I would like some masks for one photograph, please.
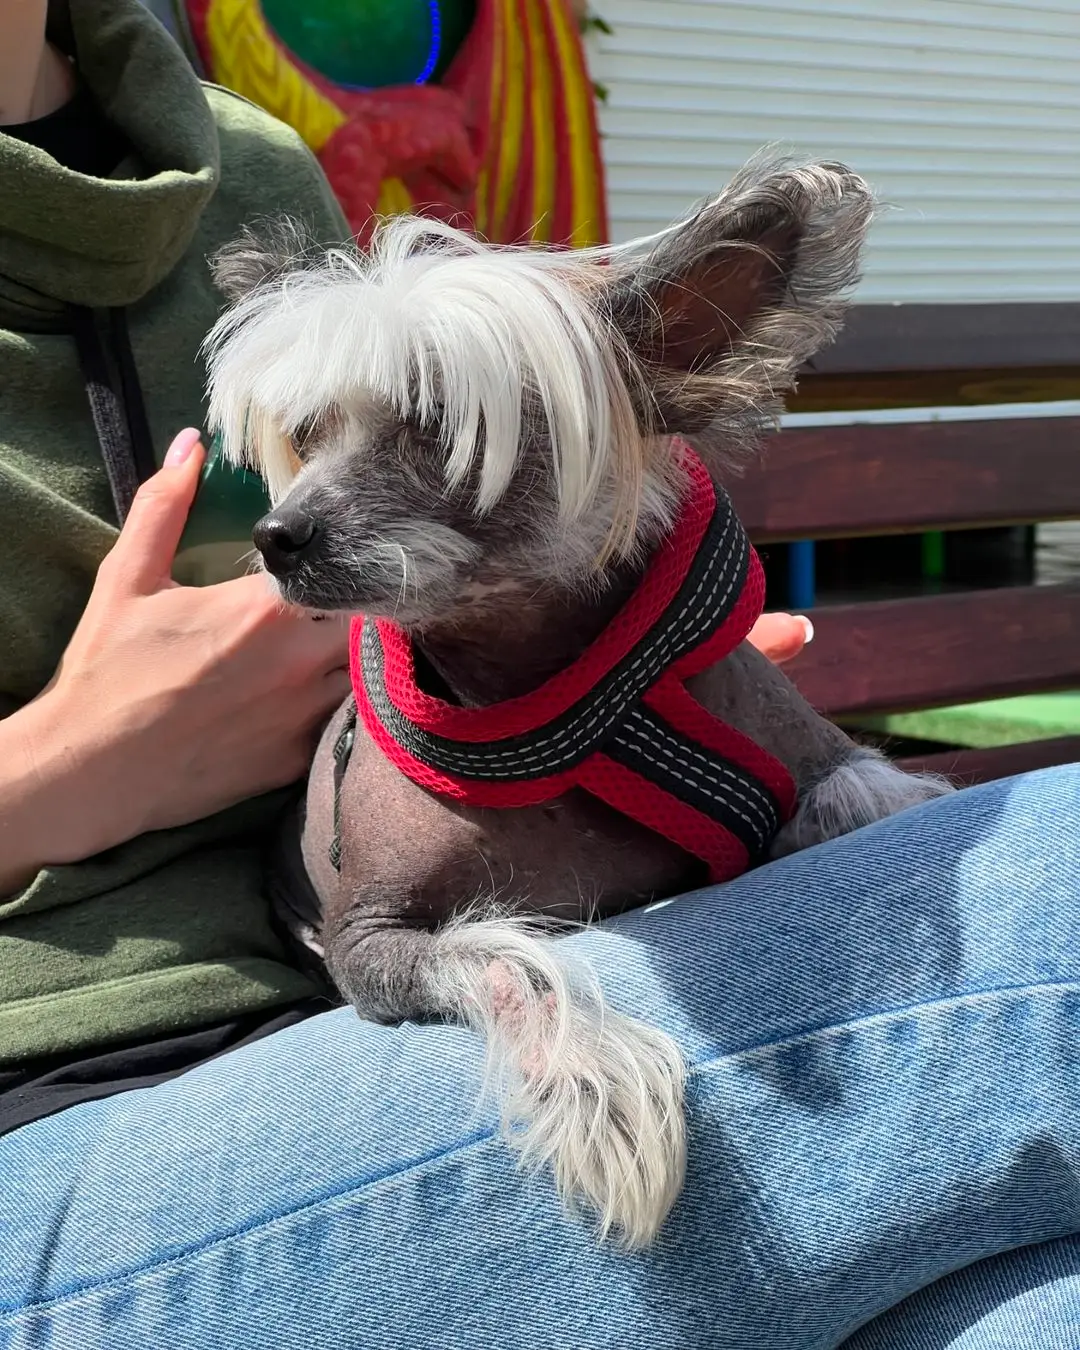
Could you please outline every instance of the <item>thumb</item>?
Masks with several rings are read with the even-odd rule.
[[[169,581],[173,562],[198,485],[205,454],[200,442],[200,432],[189,428],[179,433],[170,446],[161,469],[140,486],[113,550],[106,560],[112,581],[132,593],[149,593],[160,589]]]

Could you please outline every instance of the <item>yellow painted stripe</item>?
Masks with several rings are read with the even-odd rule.
[[[552,72],[552,56],[542,7],[545,0],[525,0],[527,19],[531,40],[529,50],[529,80],[531,103],[531,134],[533,197],[530,235],[534,242],[550,242],[553,212],[555,204],[556,139],[554,82]]]
[[[506,243],[505,233],[515,194],[519,190],[520,152],[524,134],[525,103],[527,74],[525,44],[518,25],[515,0],[497,0],[503,12],[504,47],[500,58],[504,64],[505,92],[502,107],[501,126],[496,129],[498,149],[494,156],[497,175],[495,201],[494,238]]]
[[[212,0],[206,23],[214,80],[257,104],[295,129],[313,150],[318,151],[345,120],[345,115],[308,80],[271,35],[263,20],[257,0]]]
[[[496,162],[497,148],[502,131],[502,115],[504,60],[503,56],[505,19],[501,0],[480,0],[489,5],[491,12],[491,47],[488,56],[489,67],[486,73],[490,81],[488,118],[482,161],[478,175],[476,197],[475,227],[480,236],[494,238],[495,212],[494,187],[497,175],[491,169]]]
[[[603,169],[596,152],[594,95],[577,35],[570,27],[570,17],[562,0],[550,0],[552,26],[558,53],[566,115],[568,144],[560,148],[569,165],[572,186],[571,243],[576,247],[585,247],[602,242],[606,235],[606,224],[603,220],[601,185]]]
[[[390,177],[382,180],[376,207],[376,215],[383,217],[412,212],[414,202],[406,185],[400,178]]]

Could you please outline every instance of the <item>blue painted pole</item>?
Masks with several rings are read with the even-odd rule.
[[[796,541],[789,544],[788,575],[789,603],[790,608],[797,612],[813,608],[816,599],[815,546],[814,541]]]

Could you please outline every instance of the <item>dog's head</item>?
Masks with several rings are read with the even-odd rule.
[[[267,480],[275,507],[255,528],[256,545],[287,600],[304,606],[386,615],[418,630],[494,593],[528,596],[541,588],[593,585],[607,563],[651,545],[668,526],[680,486],[670,438],[686,436],[716,472],[738,464],[774,417],[800,365],[836,333],[874,205],[864,180],[837,165],[791,166],[761,161],[746,167],[717,199],[649,241],[583,252],[491,247],[442,223],[395,217],[380,227],[368,253],[313,251],[286,228],[262,243],[250,234],[218,257],[217,280],[233,303],[209,337],[211,421],[231,459],[253,464]]]

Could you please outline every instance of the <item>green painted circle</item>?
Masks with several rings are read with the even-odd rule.
[[[333,83],[352,88],[376,88],[417,82],[425,75],[435,82],[441,77],[471,26],[475,12],[475,0],[262,0],[264,16],[278,38],[292,53]]]

